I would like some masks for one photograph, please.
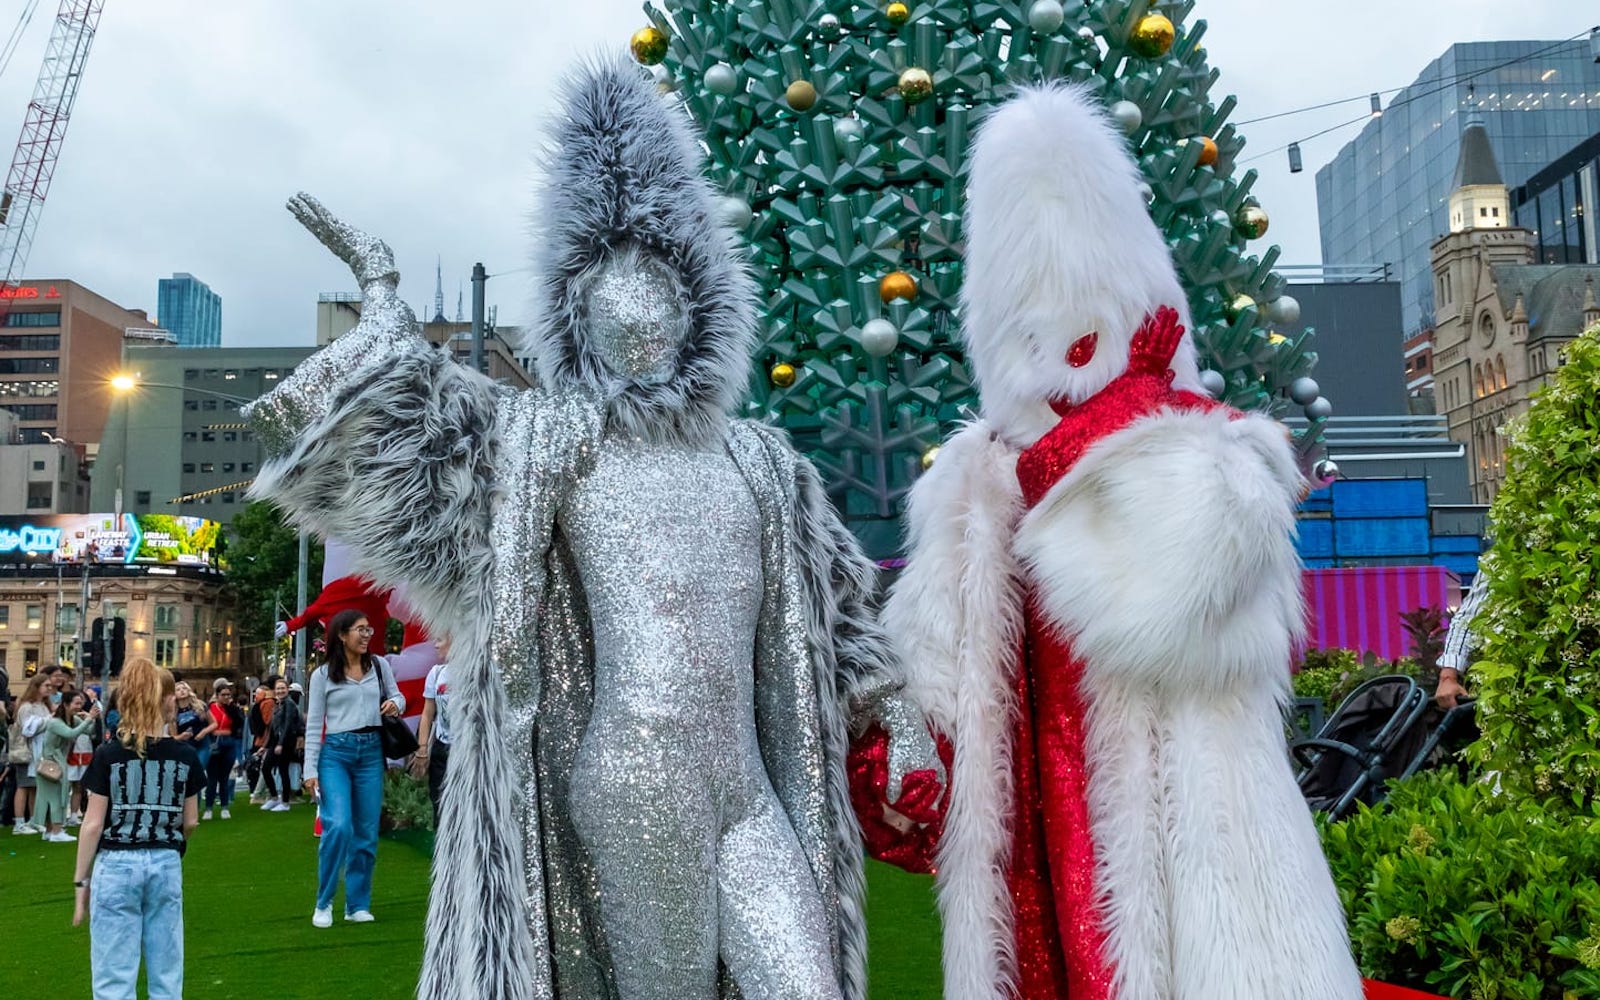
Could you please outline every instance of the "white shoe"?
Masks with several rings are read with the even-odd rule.
[[[211,820],[213,815],[212,813],[212,809],[208,808],[202,813],[201,818],[203,820]]]
[[[268,800],[258,795],[251,795],[249,801],[252,804],[261,804]]]
[[[278,801],[270,807],[268,811],[275,812],[285,812],[291,810],[291,806],[286,802]]]
[[[81,826],[81,817],[75,814],[68,816],[65,821],[65,825],[70,827]]]
[[[270,799],[261,805],[261,809],[264,811],[276,811],[276,807],[280,804],[281,800],[274,798],[275,799]]]
[[[346,922],[359,923],[375,922],[375,918],[371,912],[367,910],[359,910],[352,913],[347,913],[344,918]]]
[[[332,911],[331,906],[326,908],[314,909],[312,920],[314,926],[320,928],[330,928],[333,922]]]
[[[14,835],[36,835],[42,832],[40,828],[28,822],[22,822],[14,825],[12,831]]]
[[[43,838],[44,842],[59,843],[69,843],[76,842],[77,838],[63,830],[54,834],[46,833]]]
[[[224,807],[220,810],[220,815],[221,819],[231,819],[231,814],[228,808]]]

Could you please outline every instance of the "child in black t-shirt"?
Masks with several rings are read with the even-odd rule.
[[[127,662],[118,693],[120,716],[116,739],[97,748],[82,780],[90,798],[79,837],[74,925],[89,917],[93,995],[133,995],[142,951],[150,996],[182,996],[183,973],[182,885],[181,862],[188,834],[198,823],[198,795],[205,782],[204,768],[190,745],[165,736],[177,710],[173,675],[142,657]]]

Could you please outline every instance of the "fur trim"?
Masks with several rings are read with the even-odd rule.
[[[907,691],[939,730],[954,739],[955,755],[950,775],[951,802],[937,860],[946,995],[963,1000],[1005,1000],[1015,977],[1012,907],[1005,878],[1012,804],[1012,736],[1022,611],[1017,565],[1012,554],[1012,533],[1022,510],[1015,472],[1016,456],[984,421],[969,424],[943,445],[937,460],[911,491],[907,516],[909,561],[885,604],[884,621],[907,672]]]
[[[1017,534],[1017,550],[1037,585],[1042,609],[1060,626],[1090,671],[1114,670],[1131,686],[1182,693],[1198,689],[1225,692],[1265,685],[1286,698],[1290,650],[1305,628],[1299,565],[1293,546],[1295,502],[1302,484],[1285,431],[1269,418],[1219,410],[1207,413],[1165,411],[1098,442],[1025,518]]]
[[[553,387],[578,383],[594,389],[605,401],[609,428],[626,436],[707,443],[721,439],[727,417],[746,389],[757,321],[758,289],[737,251],[733,232],[716,220],[714,190],[700,172],[701,153],[686,115],[665,102],[639,67],[619,59],[590,64],[568,78],[562,86],[563,117],[554,124],[538,212],[535,269],[539,276],[539,314],[526,339],[543,384]],[[589,283],[614,256],[634,249],[652,255],[674,272],[689,325],[673,373],[665,379],[632,379],[614,372],[586,337]]]
[[[963,334],[981,391],[983,414],[1011,445],[1026,448],[1059,420],[1047,404],[1053,399],[1085,400],[1126,369],[1131,339],[1147,315],[1160,305],[1175,306],[1185,327],[1192,327],[1186,299],[1165,241],[1148,214],[1140,189],[1142,178],[1121,134],[1111,124],[1091,91],[1079,86],[1054,85],[1025,91],[992,113],[977,134],[967,195],[966,275],[962,287]],[[1202,392],[1192,338],[1186,335],[1172,364],[1178,387]],[[1074,340],[1093,330],[1100,335],[1093,360],[1083,368],[1071,368],[1065,357]]]

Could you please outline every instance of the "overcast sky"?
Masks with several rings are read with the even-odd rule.
[[[26,276],[71,278],[125,306],[155,312],[157,279],[176,271],[192,271],[222,296],[225,345],[311,344],[317,293],[354,289],[348,272],[299,228],[281,207],[286,197],[302,187],[389,241],[399,255],[406,299],[419,307],[433,299],[435,256],[443,260],[448,315],[475,259],[497,274],[488,297],[505,323],[525,317],[530,158],[555,80],[574,56],[623,44],[645,18],[631,0],[108,0]],[[1270,4],[1255,0],[1198,0],[1193,16],[1210,22],[1203,44],[1222,76],[1215,98],[1232,91],[1240,99],[1234,121],[1405,85],[1450,43],[1471,40],[1569,37],[1595,21],[1595,9],[1569,0],[1325,0]],[[1318,261],[1314,173],[1358,130],[1353,127],[1304,144],[1306,171],[1291,176],[1282,152],[1255,163],[1264,176],[1256,186],[1287,264]],[[0,143],[17,134],[57,3],[44,0],[0,84]],[[1248,156],[1358,116],[1361,103],[1246,127]],[[0,29],[8,32],[25,6],[24,0],[0,0]]]

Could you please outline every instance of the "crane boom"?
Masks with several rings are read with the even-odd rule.
[[[105,0],[62,0],[0,199],[0,318],[10,309],[17,282],[21,280],[40,215],[52,179]]]

